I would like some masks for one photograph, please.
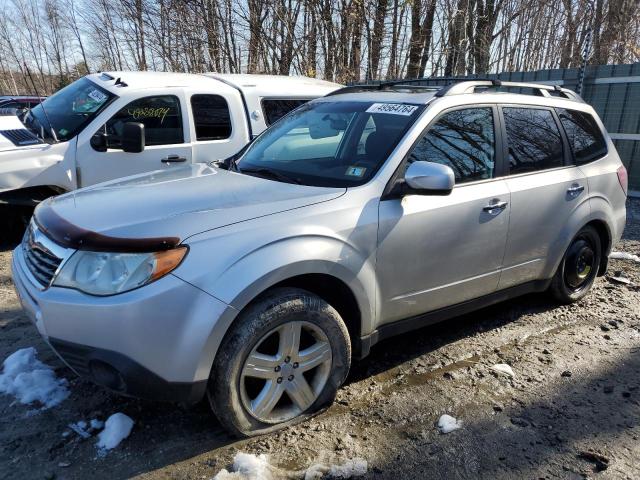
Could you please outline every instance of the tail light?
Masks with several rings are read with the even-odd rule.
[[[626,169],[622,164],[617,170],[617,174],[620,185],[626,195],[627,195],[628,189],[628,174]]]

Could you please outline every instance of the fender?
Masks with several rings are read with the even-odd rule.
[[[356,300],[361,313],[361,335],[367,335],[375,329],[378,294],[375,273],[375,255],[366,256],[347,243],[336,238],[319,235],[305,235],[297,237],[282,239],[253,250],[232,264],[205,290],[229,306],[217,320],[213,326],[200,359],[197,375],[199,379],[204,373],[208,374],[224,335],[241,310],[262,292],[279,283],[295,276],[314,273],[330,275],[344,282],[351,290]],[[245,286],[238,290],[239,285]]]
[[[30,147],[23,147],[6,151],[0,153],[0,192],[8,192],[29,187],[49,186],[57,188],[63,191],[69,191],[76,188],[75,154],[77,137],[67,142],[62,142],[55,144],[41,144]]]
[[[556,253],[553,255],[549,255],[546,260],[545,266],[542,274],[543,278],[551,278],[555,273],[564,255],[572,240],[579,230],[589,223],[594,221],[598,221],[605,225],[609,239],[609,245],[604,255],[608,255],[612,243],[612,239],[616,238],[608,219],[615,218],[611,205],[602,197],[595,196],[587,198],[580,203],[572,213],[564,227],[548,251]]]

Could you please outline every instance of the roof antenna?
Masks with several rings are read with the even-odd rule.
[[[46,119],[49,126],[50,132],[55,143],[58,143],[59,141],[52,125],[49,118],[43,101],[38,105],[40,105],[42,109]],[[25,62],[23,62],[24,67],[30,80],[34,90],[34,92],[38,98],[43,98],[39,94],[38,90],[31,74],[30,70]]]

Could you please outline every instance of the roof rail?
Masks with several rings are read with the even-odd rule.
[[[550,97],[552,96],[551,92],[556,92],[560,93],[570,100],[585,102],[578,94],[571,90],[555,85],[550,85],[535,83],[504,81],[496,79],[490,80],[459,80],[439,90],[436,94],[437,97],[441,97],[460,94],[474,93],[476,88],[480,87],[493,88],[505,87],[508,88],[528,88],[538,92],[541,96]]]

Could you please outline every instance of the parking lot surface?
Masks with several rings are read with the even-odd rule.
[[[593,292],[579,304],[561,307],[544,295],[529,295],[377,344],[367,360],[356,362],[334,405],[311,421],[271,435],[240,441],[227,437],[204,403],[188,410],[172,405],[119,397],[78,378],[50,350],[21,311],[10,278],[11,249],[0,251],[0,361],[18,349],[35,346],[40,359],[69,381],[70,396],[59,405],[46,410],[20,404],[10,395],[0,395],[0,478],[68,479],[167,478],[177,479],[210,478],[229,466],[238,452],[268,455],[274,478],[299,478],[307,467],[315,463],[340,464],[357,457],[368,461],[366,478],[397,479],[434,478],[639,478],[640,466],[640,263],[612,259],[608,275],[598,279]],[[69,423],[105,418],[118,411],[134,419],[133,433],[116,448],[101,456],[96,448],[96,434],[84,438],[68,428]],[[629,200],[625,237],[613,250],[640,254],[640,200]],[[461,428],[444,435],[435,427],[441,414],[449,414],[461,422]],[[513,376],[492,369],[497,363],[511,366]]]

